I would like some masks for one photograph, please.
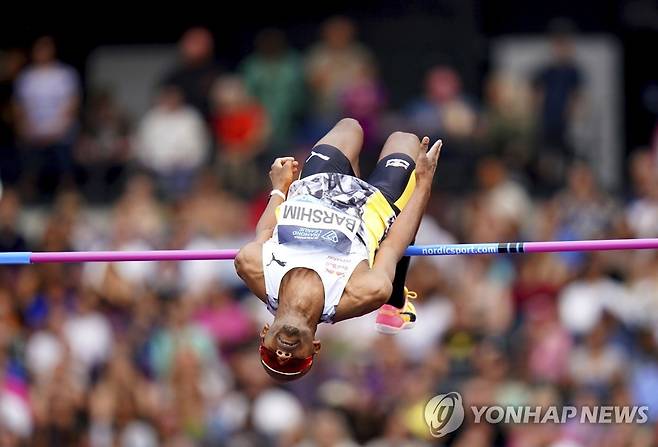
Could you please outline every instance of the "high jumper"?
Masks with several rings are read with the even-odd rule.
[[[240,250],[235,260],[237,273],[253,293],[264,302],[274,317],[274,321],[262,329],[259,351],[263,368],[277,380],[292,380],[301,377],[309,371],[322,344],[314,337],[319,323],[335,323],[378,310],[376,325],[379,331],[391,334],[412,327],[416,319],[416,311],[410,299],[416,296],[405,288],[405,279],[410,259],[404,252],[413,241],[430,196],[432,183],[442,144],[440,139],[428,151],[429,137],[421,139],[412,133],[394,132],[385,142],[374,170],[367,179],[360,179],[359,155],[363,142],[363,132],[357,120],[347,118],[339,121],[310,151],[301,170],[298,162],[292,157],[276,158],[269,173],[273,188],[269,202],[257,225],[255,239]]]

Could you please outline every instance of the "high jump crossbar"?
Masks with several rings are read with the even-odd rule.
[[[643,239],[580,240],[570,241],[516,242],[461,244],[448,244],[409,246],[404,254],[408,256],[480,255],[485,254],[572,252],[623,250],[658,249],[658,238]],[[67,252],[0,252],[0,265],[36,264],[43,263],[76,263],[99,262],[150,261],[230,260],[237,255],[238,249],[218,249],[216,250],[159,250],[137,251],[89,251]]]

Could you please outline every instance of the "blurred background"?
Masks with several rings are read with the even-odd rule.
[[[266,173],[274,157],[293,154],[300,159],[341,116],[358,118],[366,133],[361,166],[367,174],[389,132],[402,130],[444,139],[444,147],[431,202],[417,239],[417,244],[658,236],[658,66],[652,62],[658,42],[658,5],[652,0],[568,2],[440,0],[314,4],[314,9],[288,4],[238,4],[221,13],[180,5],[169,11],[163,3],[148,13],[101,4],[74,12],[37,7],[23,13],[2,5],[0,41],[0,251],[236,248],[248,241],[270,191]],[[376,335],[372,315],[320,329],[323,348],[311,375],[283,387],[271,381],[258,364],[257,330],[272,317],[242,285],[230,262],[142,263],[1,267],[0,272],[0,446],[291,446],[651,446],[658,444],[658,253],[648,251],[433,258],[414,258],[408,285],[419,293],[417,328],[394,337]],[[455,434],[432,440],[423,418],[423,406],[434,394],[459,390],[467,405],[649,405],[649,421],[642,425],[591,424],[477,425],[468,420]]]

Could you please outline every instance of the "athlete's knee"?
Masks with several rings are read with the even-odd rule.
[[[360,124],[357,119],[351,118],[343,118],[336,124],[335,128],[342,130],[340,131],[352,132],[358,134],[362,136],[363,134],[363,130]]]
[[[408,132],[396,131],[391,134],[387,140],[382,153],[381,157],[392,153],[399,152],[407,154],[414,159],[416,158],[420,150],[420,145],[421,143],[417,135]]]
[[[399,131],[395,131],[389,136],[389,140],[393,140],[400,144],[407,144],[416,147],[420,145],[420,140],[417,135],[407,132]]]

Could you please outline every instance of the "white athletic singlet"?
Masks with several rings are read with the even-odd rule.
[[[301,267],[315,271],[323,282],[325,298],[321,322],[332,322],[340,299],[351,275],[358,264],[364,260],[372,264],[375,250],[395,218],[395,214],[377,188],[355,177],[334,173],[320,173],[295,181],[289,189],[288,199],[276,209],[277,224],[270,239],[263,244],[262,258],[268,308],[274,315],[277,309],[280,285],[284,275],[292,269]]]

